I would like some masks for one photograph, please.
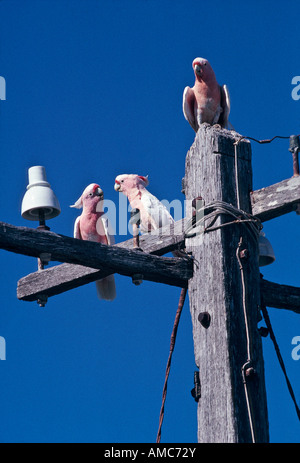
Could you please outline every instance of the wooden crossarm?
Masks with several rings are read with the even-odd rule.
[[[51,232],[40,231],[24,227],[17,227],[0,222],[0,248],[10,251],[36,257],[45,252],[50,253],[52,260],[67,262],[47,269],[42,272],[36,272],[28,275],[19,280],[17,290],[17,297],[22,300],[32,301],[39,299],[40,295],[52,296],[102,278],[112,273],[118,273],[129,276],[136,274],[143,274],[143,279],[186,288],[188,279],[192,274],[192,263],[190,259],[156,257],[175,249],[178,249],[184,245],[184,230],[185,218],[172,225],[170,229],[166,227],[146,235],[140,236],[140,245],[144,252],[132,250],[132,239],[126,241],[113,246],[107,246],[96,243],[78,240]]]
[[[300,288],[287,285],[283,285],[262,279],[261,282],[261,289],[262,301],[267,307],[271,307],[276,308],[289,310],[294,312],[300,314]]]
[[[251,196],[252,210],[252,214],[258,217],[263,222],[293,211],[300,205],[300,176],[295,176],[275,184],[252,192]]]

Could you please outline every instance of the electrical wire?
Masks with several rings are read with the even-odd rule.
[[[239,249],[241,241],[240,242],[236,254],[239,262],[241,273],[243,293],[243,302],[245,322],[246,326],[247,348],[247,354],[248,358],[246,363],[242,367],[242,373],[248,412],[252,437],[252,441],[255,442],[255,432],[251,402],[247,387],[246,368],[251,365],[251,346],[250,344],[251,340],[248,325],[248,319],[246,309],[246,304],[244,296],[246,291],[244,281],[244,276],[243,267],[239,255]],[[287,386],[295,406],[297,415],[300,421],[300,411],[290,382],[286,370],[270,321],[266,307],[262,306],[261,308],[265,322],[269,331],[272,342],[273,342],[278,359],[286,380]],[[240,142],[244,139],[252,140],[260,144],[270,143],[277,138],[282,139],[290,139],[290,136],[281,136],[277,135],[269,139],[259,140],[252,137],[242,136],[234,143],[235,161],[235,175],[238,209],[240,206],[239,183],[238,168],[238,157],[237,148]],[[300,135],[297,135],[298,139]]]
[[[252,342],[250,333],[247,306],[247,292],[245,278],[244,273],[244,269],[240,255],[241,248],[242,242],[242,237],[241,237],[236,250],[236,255],[239,265],[241,275],[242,293],[242,301],[244,318],[246,334],[247,354],[247,360],[241,368],[245,395],[250,428],[252,441],[254,443],[256,443],[256,436],[255,425],[254,421],[252,405],[250,395],[248,389],[247,377],[246,373],[247,369],[252,367]]]
[[[214,201],[206,205],[196,211],[196,218],[194,217],[187,222],[185,230],[185,237],[192,237],[200,233],[206,233],[231,225],[242,224],[249,234],[252,239],[257,243],[260,231],[262,227],[260,220],[248,213],[223,201]],[[252,343],[248,317],[247,302],[247,290],[243,265],[240,256],[240,251],[243,240],[241,236],[235,253],[236,255],[241,273],[242,295],[242,302],[246,334],[247,356],[247,360],[241,368],[248,416],[252,442],[255,443],[257,440],[257,435],[251,398],[248,388],[247,373],[247,369],[252,368]],[[221,215],[229,215],[233,220],[215,226],[216,219]],[[205,224],[209,221],[208,225]]]
[[[185,230],[185,238],[193,237],[201,233],[205,233],[219,229],[234,224],[241,224],[245,225],[251,236],[257,241],[262,227],[260,220],[256,217],[240,209],[240,196],[238,166],[238,146],[241,141],[245,139],[251,140],[261,144],[271,143],[274,139],[289,139],[291,136],[283,136],[277,135],[269,139],[260,140],[247,136],[242,136],[234,143],[235,163],[235,176],[237,207],[222,201],[214,201],[204,206],[196,211],[196,221],[194,217],[187,222]],[[252,442],[256,443],[256,434],[252,406],[247,384],[246,369],[252,366],[251,347],[251,340],[248,317],[247,306],[246,287],[244,275],[244,269],[240,257],[240,248],[243,241],[241,236],[236,252],[241,274],[243,311],[246,331],[247,351],[247,360],[242,367],[242,375],[249,420]],[[159,427],[156,440],[156,443],[160,443],[161,437],[161,430],[164,417],[164,409],[167,391],[167,386],[178,326],[182,310],[185,300],[187,289],[183,287],[180,297],[178,307],[175,318],[170,344],[170,351],[166,369],[163,391],[159,422]],[[266,308],[262,308],[265,319],[281,366],[285,375],[289,391],[295,404],[297,415],[300,420],[300,410],[297,404],[291,385],[287,376],[283,362],[269,319]],[[227,222],[216,226],[212,226],[220,215],[228,215],[234,218],[231,222]],[[205,227],[205,222],[210,220],[210,224]]]
[[[283,359],[281,355],[279,347],[276,339],[266,307],[262,304],[261,309],[265,322],[269,331],[270,337],[273,343],[278,360],[286,380],[287,386],[292,399],[294,403],[297,415],[299,420],[300,420],[300,410],[296,400],[294,392],[291,384],[287,374]]]
[[[246,139],[249,140],[255,141],[257,143],[261,144],[265,144],[270,143],[276,139],[290,139],[290,136],[284,136],[276,135],[270,139],[264,139],[260,140],[253,137],[245,136],[240,136],[238,140],[234,142],[234,146],[235,172],[236,189],[237,201],[237,207],[240,208],[240,194],[239,185],[238,166],[238,157],[237,153],[238,149],[238,146],[241,141]],[[296,135],[296,137],[299,137],[300,135]]]
[[[164,417],[164,408],[166,399],[167,391],[167,387],[170,370],[172,357],[173,355],[176,339],[177,331],[179,323],[180,318],[184,304],[187,292],[187,288],[183,288],[181,291],[177,310],[175,318],[172,332],[170,342],[170,351],[167,363],[164,385],[163,387],[162,402],[159,419],[159,426],[157,434],[156,443],[160,443],[161,437],[161,433],[162,425]]]
[[[275,139],[290,139],[290,136],[283,136],[277,135],[269,139],[264,139],[260,140],[253,137],[246,136],[242,136],[234,143],[237,144],[244,139],[246,139],[254,141],[260,144],[266,144],[270,143]],[[295,135],[298,137],[300,137],[300,133],[299,135]]]
[[[233,224],[243,224],[255,240],[257,240],[258,235],[262,227],[260,220],[256,217],[223,201],[214,201],[197,210],[196,217],[188,220],[185,227],[185,237],[188,238],[196,236],[197,234],[210,232]],[[215,222],[217,217],[221,215],[228,215],[234,219],[234,220],[216,226],[212,226]],[[206,222],[210,220],[211,222],[206,227]]]

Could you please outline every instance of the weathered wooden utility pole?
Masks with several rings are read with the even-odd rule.
[[[260,317],[260,305],[300,312],[300,288],[267,281],[260,277],[258,262],[258,233],[260,223],[299,209],[300,201],[300,175],[295,167],[293,177],[256,191],[252,191],[251,144],[236,133],[202,124],[186,157],[185,190],[188,208],[186,217],[169,226],[111,246],[79,240],[54,233],[16,226],[0,222],[0,249],[40,258],[47,254],[51,260],[65,263],[32,273],[20,279],[17,288],[17,298],[26,301],[36,301],[43,307],[50,297],[97,280],[113,273],[129,276],[135,283],[143,279],[188,289],[193,327],[195,358],[199,371],[195,373],[195,398],[198,402],[198,442],[268,442],[268,423],[261,338],[256,327]],[[179,248],[185,248],[192,255],[173,258],[160,256]],[[299,141],[297,136],[296,149],[292,143],[295,162]]]
[[[243,222],[217,228],[221,224],[234,221],[232,217],[223,213],[215,221],[211,230],[186,239],[186,250],[192,252],[194,259],[194,276],[189,281],[188,289],[193,327],[195,358],[199,371],[201,394],[198,404],[198,442],[218,442],[229,443],[240,442],[268,442],[268,423],[263,359],[261,341],[257,328],[259,317],[260,293],[260,275],[258,263],[258,244]],[[251,214],[250,193],[252,189],[251,144],[244,139],[238,146],[238,157],[236,164],[235,159],[234,142],[238,140],[230,132],[203,124],[198,131],[194,142],[186,158],[186,170],[184,182],[186,199],[191,206],[193,198],[201,197],[206,205],[219,200],[238,207],[237,184],[239,191],[240,209]],[[238,174],[238,183],[236,179],[236,167]]]

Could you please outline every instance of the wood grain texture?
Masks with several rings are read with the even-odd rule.
[[[189,281],[188,287],[193,328],[195,360],[199,370],[201,386],[201,397],[198,403],[198,441],[227,443],[234,442],[251,442],[251,434],[241,372],[242,365],[247,361],[246,334],[243,311],[241,274],[236,256],[236,251],[241,235],[243,239],[243,247],[248,249],[249,257],[245,265],[246,296],[250,329],[252,334],[251,341],[252,350],[251,354],[257,375],[251,386],[252,392],[251,396],[255,397],[254,410],[257,440],[261,442],[268,442],[268,424],[261,340],[257,332],[260,296],[259,291],[260,280],[257,242],[250,238],[249,234],[242,225],[231,225],[186,240],[186,250],[192,252],[194,259],[194,276]],[[194,143],[186,156],[185,188],[188,216],[191,215],[190,205],[194,197],[201,196],[207,204],[217,199],[237,206],[234,154],[234,142],[239,136],[228,131],[202,124],[196,135]],[[241,209],[251,213],[250,194],[252,187],[251,146],[247,140],[239,144],[238,163]],[[211,319],[211,325],[206,329],[198,322],[198,317],[201,312],[209,312]],[[214,226],[232,220],[224,215],[219,217]]]
[[[281,309],[289,310],[294,312],[300,314],[300,288],[292,286],[279,284],[263,279],[261,281],[261,293],[262,301],[267,307],[271,307]]]
[[[300,203],[300,176],[295,176],[275,184],[252,192],[251,194],[252,214],[258,217],[263,222],[280,216],[287,213],[294,211]]]
[[[112,273],[105,268],[100,270],[80,265],[64,263],[47,269],[42,272],[35,272],[24,277],[19,280],[17,290],[17,296],[20,300],[29,301],[38,300],[41,294],[50,297],[99,279]],[[175,249],[181,248],[184,244],[184,235],[185,219],[179,221],[172,225],[156,230],[151,233],[140,236],[140,246],[143,252],[159,256]],[[176,286],[185,287],[188,283],[181,278],[177,279],[169,273],[168,284]],[[133,250],[133,240],[131,239],[126,241],[116,244],[115,248],[120,248],[129,250]],[[148,279],[146,274],[145,279]]]
[[[180,258],[160,257],[139,251],[127,249],[115,246],[108,246],[97,243],[86,241],[76,239],[46,231],[41,231],[24,227],[18,227],[0,222],[0,248],[17,253],[34,257],[38,257],[43,253],[49,253],[51,256],[51,260],[77,264],[99,270],[102,270],[104,276],[112,273],[118,273],[122,275],[131,276],[135,274],[142,274],[145,280],[153,281],[183,287],[187,285],[187,281],[192,274],[192,263],[190,259],[186,258]],[[40,272],[47,281],[50,271],[44,275],[43,272]],[[83,276],[87,279],[87,273]]]

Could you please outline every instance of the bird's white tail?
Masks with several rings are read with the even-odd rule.
[[[100,280],[96,281],[97,294],[98,294],[99,299],[110,301],[114,300],[116,296],[116,289],[114,275],[110,275]]]

